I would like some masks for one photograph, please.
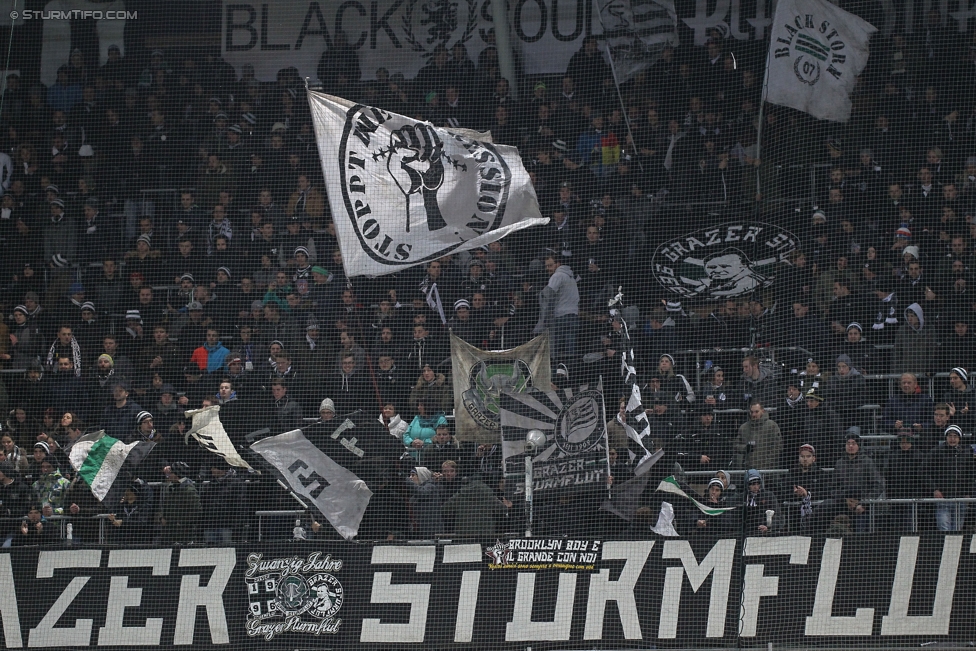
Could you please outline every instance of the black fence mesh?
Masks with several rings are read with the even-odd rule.
[[[0,121],[0,545],[25,548],[0,557],[1,610],[6,647],[167,644],[261,646],[368,646],[615,648],[963,643],[973,639],[973,599],[953,586],[969,573],[976,474],[972,273],[976,209],[976,43],[967,2],[842,7],[877,26],[845,123],[763,102],[765,63],[775,5],[764,3],[508,2],[489,0],[271,3],[26,2],[0,17],[0,49],[5,61]],[[451,130],[490,131],[493,143],[516,146],[547,223],[389,275],[363,277],[342,256],[327,180],[332,152],[320,151],[307,96],[318,91]],[[479,351],[512,350],[548,333],[547,385],[531,361],[483,361],[459,381],[456,337]],[[130,563],[154,569],[133,579],[165,616],[127,629],[138,600],[110,570]],[[251,445],[274,440],[296,457],[282,467]],[[219,435],[186,413],[219,405]],[[95,579],[78,579],[68,585],[64,568],[89,568]],[[183,567],[215,566],[207,582]]]

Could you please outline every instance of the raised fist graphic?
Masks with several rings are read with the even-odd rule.
[[[436,194],[444,181],[443,144],[431,125],[421,123],[402,127],[392,132],[390,139],[390,154],[387,160],[388,170],[400,189],[408,199],[406,232],[410,232],[409,196],[420,192],[424,202],[428,229],[432,231],[447,227],[437,202]]]

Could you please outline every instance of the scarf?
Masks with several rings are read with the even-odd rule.
[[[82,363],[82,356],[80,346],[73,335],[70,342],[73,365],[74,363],[74,373],[77,377],[81,377]],[[60,340],[56,340],[51,346],[47,355],[47,363],[50,368],[55,362],[54,356]]]
[[[97,375],[97,380],[100,386],[100,387],[104,388],[109,382],[109,381],[113,376],[115,371],[113,366],[106,375],[102,376],[103,375]]]

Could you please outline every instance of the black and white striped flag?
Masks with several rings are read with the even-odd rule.
[[[447,321],[437,285],[437,282],[432,282],[430,276],[427,276],[421,284],[420,289],[425,296],[426,302],[431,309],[437,312],[443,324],[446,325]]]

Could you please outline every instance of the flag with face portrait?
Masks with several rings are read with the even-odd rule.
[[[480,247],[521,229],[549,222],[541,215],[536,194],[516,148],[492,143],[490,135],[462,129],[447,129],[378,108],[315,92],[307,93],[323,171],[345,269],[348,276],[379,276],[393,273],[454,253]]]

